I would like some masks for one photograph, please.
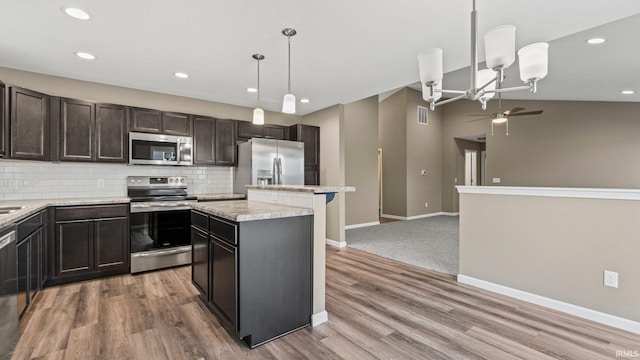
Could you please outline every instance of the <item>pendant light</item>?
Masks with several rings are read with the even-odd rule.
[[[288,39],[288,93],[284,95],[282,112],[288,114],[294,114],[296,111],[296,97],[292,94],[291,89],[291,37],[296,35],[296,30],[291,28],[286,28],[281,31]]]
[[[257,103],[256,107],[253,112],[253,118],[252,123],[258,125],[264,125],[264,112],[262,108],[260,108],[260,61],[266,57],[261,54],[253,54],[252,56],[257,62]]]

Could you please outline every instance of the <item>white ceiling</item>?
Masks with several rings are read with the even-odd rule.
[[[450,72],[469,65],[471,0],[436,1],[432,0],[322,0],[280,0],[270,1],[248,0],[221,1],[209,0],[116,0],[102,1],[80,0],[1,0],[0,8],[0,66],[72,78],[251,107],[255,106],[255,95],[244,90],[256,84],[256,66],[251,54],[258,52],[266,56],[261,65],[262,107],[278,112],[287,86],[287,40],[280,30],[291,26],[299,32],[292,40],[292,91],[299,98],[310,98],[310,104],[298,104],[298,114],[302,115],[340,103],[346,103],[415,83],[418,77],[416,53],[431,47],[443,47],[445,71]],[[631,41],[640,30],[640,1],[550,0],[524,1],[502,0],[478,0],[479,34],[500,24],[516,24],[516,48],[533,42],[551,41],[549,76],[540,85],[539,99],[640,100],[640,47]],[[445,77],[445,88],[466,89],[468,74],[463,70]],[[78,6],[93,15],[90,21],[79,21],[64,15],[61,6]],[[584,45],[585,36],[604,35],[609,41],[598,48]],[[81,60],[74,55],[75,51],[88,51],[99,57],[96,61]],[[630,97],[618,98],[621,87],[633,87],[637,93]],[[190,79],[177,79],[172,74],[177,71],[189,73]],[[483,60],[484,49],[480,43],[479,54]],[[515,82],[518,75],[508,77]],[[592,29],[619,20],[612,24]]]

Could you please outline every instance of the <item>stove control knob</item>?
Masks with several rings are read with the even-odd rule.
[[[169,180],[170,183],[173,183],[174,181],[173,177],[172,179],[171,177]]]
[[[135,183],[135,179],[131,179],[131,183]]]
[[[182,183],[184,183],[184,178],[181,178],[180,181]]]
[[[139,185],[141,183],[141,179],[138,179],[137,182]]]

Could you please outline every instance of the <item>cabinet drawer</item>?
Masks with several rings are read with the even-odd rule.
[[[117,205],[81,206],[61,207],[56,208],[55,213],[55,217],[56,221],[80,220],[87,219],[109,218],[118,217],[126,217],[128,214],[129,204],[119,204]]]
[[[26,238],[39,228],[46,222],[46,218],[44,215],[45,211],[41,211],[37,213],[24,220],[17,225],[17,241],[19,242]]]
[[[208,232],[208,216],[205,214],[196,211],[192,211],[191,214],[191,223],[205,232]]]
[[[209,228],[210,234],[214,235],[219,238],[230,243],[230,244],[237,245],[237,224],[228,221],[213,217],[210,217]]]

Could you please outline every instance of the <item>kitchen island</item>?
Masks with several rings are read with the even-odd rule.
[[[327,204],[334,199],[336,194],[355,191],[355,187],[349,186],[326,186],[296,185],[247,185],[247,200],[258,201],[267,203],[303,207],[314,211],[314,222],[313,227],[314,231],[313,260],[313,304],[312,327],[328,321],[328,314],[325,308],[326,297],[325,292],[326,266],[326,244],[330,243],[326,236],[327,222]],[[341,221],[344,228],[344,217]]]
[[[242,200],[192,204],[192,283],[200,291],[201,299],[216,316],[231,335],[242,340],[252,348],[306,326],[310,325],[312,310],[313,209]]]

